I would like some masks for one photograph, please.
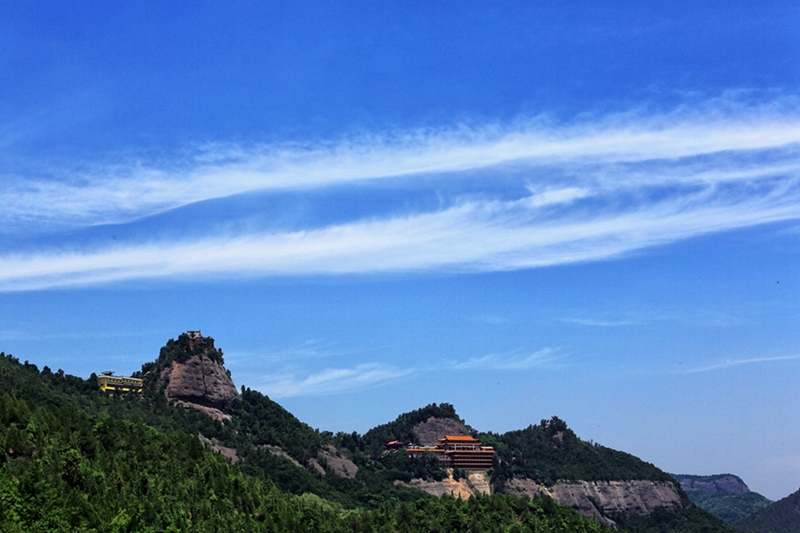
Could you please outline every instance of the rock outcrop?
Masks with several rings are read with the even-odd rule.
[[[237,397],[238,393],[231,378],[221,364],[199,355],[191,358],[184,363],[173,361],[170,366],[162,370],[158,380],[165,385],[164,394],[170,399],[221,410]]]
[[[201,434],[198,437],[200,441],[207,445],[213,450],[219,453],[228,460],[233,463],[237,463],[240,459],[235,449],[221,444],[219,440],[215,439],[210,439]]]
[[[448,435],[470,435],[470,430],[466,425],[458,420],[450,418],[439,418],[431,416],[426,421],[416,424],[413,428],[414,432],[419,438],[419,444],[423,446],[433,446],[437,443],[438,439]]]
[[[594,518],[607,525],[616,525],[608,516],[620,512],[647,515],[657,508],[663,508],[667,510],[676,510],[686,507],[687,503],[682,496],[678,487],[674,483],[643,480],[615,481],[590,481],[558,482],[550,486],[545,486],[528,479],[512,479],[505,484],[504,492],[521,495],[525,494],[531,497],[538,495],[547,495],[556,500],[559,504],[573,507],[583,515]]]
[[[157,391],[162,391],[165,396],[183,406],[200,410],[216,418],[225,418],[223,411],[230,403],[238,397],[238,392],[228,372],[224,367],[221,351],[215,348],[213,338],[201,336],[199,331],[191,332],[180,335],[177,341],[170,340],[166,346],[162,348],[159,358],[147,377],[147,382],[151,382]]]
[[[355,478],[359,467],[351,460],[340,453],[335,447],[329,445],[325,445],[321,453],[321,458],[325,460],[329,469],[337,476],[351,479]]]
[[[743,494],[751,491],[743,480],[737,476],[732,474],[719,474],[721,475],[709,476],[673,475],[685,491],[700,491],[712,493],[728,492],[734,494]]]
[[[468,499],[470,496],[480,494],[490,494],[491,490],[488,478],[484,472],[471,472],[468,478],[462,478],[458,480],[453,479],[452,474],[441,481],[428,481],[420,479],[413,479],[411,482],[405,483],[398,481],[394,483],[415,488],[416,488],[438,497],[445,495],[451,495],[457,498]]]

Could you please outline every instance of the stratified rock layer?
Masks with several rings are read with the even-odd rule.
[[[647,516],[657,508],[663,508],[667,510],[678,510],[686,506],[677,486],[673,483],[644,480],[614,481],[590,481],[558,482],[551,486],[540,485],[529,479],[512,479],[505,484],[504,491],[511,494],[544,495],[550,496],[560,504],[572,507],[585,516],[592,517],[607,525],[615,525],[606,515],[623,512]]]

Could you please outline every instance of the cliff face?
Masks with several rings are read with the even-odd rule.
[[[159,385],[164,387],[164,394],[170,399],[221,410],[231,403],[238,395],[235,385],[221,364],[201,356],[195,356],[183,363],[172,361],[170,366],[162,370],[159,377]]]
[[[195,408],[217,418],[224,417],[222,410],[238,397],[238,392],[228,372],[224,367],[222,352],[214,347],[214,338],[201,336],[199,331],[181,334],[177,340],[171,340],[161,350],[158,360],[149,367],[144,381],[164,393],[167,398],[175,401],[186,407]]]
[[[617,481],[591,481],[559,482],[549,487],[540,485],[529,479],[512,479],[505,484],[504,492],[521,495],[526,494],[532,497],[538,494],[550,496],[560,504],[572,507],[585,516],[592,517],[605,524],[613,526],[614,522],[605,515],[622,512],[640,515],[648,515],[657,508],[664,508],[668,510],[678,510],[686,506],[676,485],[672,483],[643,480]]]
[[[678,510],[686,506],[676,485],[672,483],[643,480],[617,481],[600,482],[594,481],[558,482],[551,486],[545,486],[528,479],[512,479],[505,484],[502,493],[532,496],[545,495],[555,499],[559,504],[572,507],[585,516],[595,519],[606,525],[614,526],[615,522],[608,516],[617,513],[631,513],[639,515],[648,515],[658,508],[669,510]],[[452,476],[439,482],[415,479],[408,483],[395,482],[416,488],[437,496],[448,494],[466,499],[475,494],[491,494],[489,481],[484,472],[472,472],[467,480],[454,481]]]
[[[674,475],[675,479],[679,482],[685,491],[700,491],[712,493],[728,492],[734,494],[743,494],[751,491],[743,480],[736,475],[728,474],[722,474],[714,476],[700,476]]]

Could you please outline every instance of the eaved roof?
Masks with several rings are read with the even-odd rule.
[[[447,435],[440,440],[445,441],[456,442],[460,442],[479,443],[478,439],[471,436],[465,435]]]

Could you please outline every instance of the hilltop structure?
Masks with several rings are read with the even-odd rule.
[[[143,386],[143,380],[137,378],[121,376],[114,376],[112,371],[105,371],[97,379],[100,389],[104,392],[117,392],[126,393],[130,392],[142,394]]]
[[[413,446],[408,446],[405,450],[410,457],[420,456],[425,453],[434,453],[440,461],[442,467],[449,468],[456,468],[466,470],[487,470],[492,467],[495,452],[492,447],[482,445],[481,441],[469,435],[447,435],[438,440],[435,446],[431,447]]]

